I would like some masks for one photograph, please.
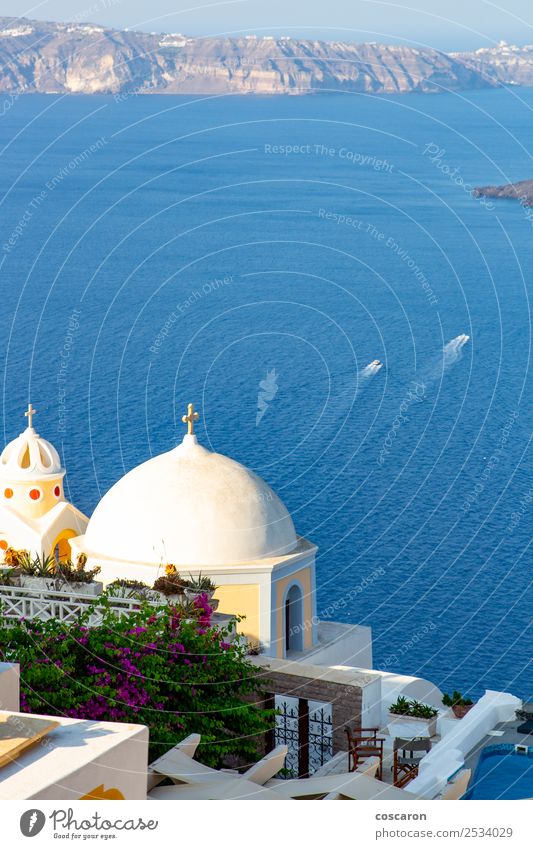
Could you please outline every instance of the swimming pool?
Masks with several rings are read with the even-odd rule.
[[[513,744],[496,744],[483,749],[472,781],[464,798],[473,800],[488,799],[514,799],[533,798],[533,748],[529,746],[526,753],[517,753]]]

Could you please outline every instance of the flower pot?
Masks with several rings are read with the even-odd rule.
[[[454,714],[457,719],[462,719],[471,709],[475,705],[471,704],[472,705],[453,705],[452,710]]]
[[[70,593],[82,596],[91,596],[96,597],[102,593],[103,585],[101,582],[92,582],[88,583],[63,581],[63,579],[50,577],[51,578],[25,575],[20,575],[20,586],[25,588],[48,592],[59,592]]]
[[[182,593],[166,594],[160,593],[162,600],[166,600],[167,603],[171,605],[182,605],[185,600],[185,595]]]
[[[393,714],[389,712],[388,719],[388,725],[391,730],[394,726],[407,728],[412,738],[419,736],[432,737],[436,735],[437,727],[437,716],[430,718],[425,718],[399,714]],[[405,730],[396,736],[407,737]],[[390,733],[394,734],[393,729]]]
[[[22,574],[20,577],[20,587],[40,591],[57,591],[58,587],[58,580],[51,577],[40,577]]]
[[[214,596],[215,590],[198,590],[190,588],[185,588],[185,595],[188,600],[193,601],[198,597],[203,595],[207,596],[209,603]]]
[[[96,597],[102,594],[103,588],[103,583],[101,582],[93,581],[89,583],[64,581],[65,582],[57,582],[58,587],[58,591],[66,592],[78,595],[84,595]]]
[[[20,575],[16,569],[12,567],[2,567],[0,570],[0,586],[20,586]]]

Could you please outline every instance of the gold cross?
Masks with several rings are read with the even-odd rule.
[[[194,406],[191,402],[188,405],[188,415],[183,415],[182,418],[183,423],[188,423],[188,434],[193,436],[194,432],[194,422],[199,420],[199,413],[194,411]]]
[[[31,403],[29,403],[28,408],[28,409],[24,414],[28,419],[28,425],[31,429],[33,426],[33,416],[38,412],[33,408]]]

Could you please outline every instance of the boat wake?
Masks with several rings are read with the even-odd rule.
[[[358,386],[356,396],[358,398],[368,385],[371,379],[382,369],[383,365],[379,360],[374,360],[358,373]]]
[[[462,350],[465,344],[469,341],[470,337],[465,334],[460,334],[445,345],[443,349],[443,370],[447,369],[462,357]]]
[[[464,346],[469,341],[470,337],[465,334],[460,334],[445,345],[441,355],[433,360],[425,367],[423,366],[419,373],[417,373],[417,379],[427,386],[441,379],[446,372],[453,366],[462,359]]]

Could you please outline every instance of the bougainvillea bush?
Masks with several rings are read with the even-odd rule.
[[[193,731],[203,736],[197,757],[208,765],[217,767],[234,760],[249,763],[257,759],[263,734],[272,726],[273,713],[262,708],[258,672],[246,658],[245,646],[229,640],[230,631],[212,627],[210,606],[205,595],[197,598],[191,611],[167,606],[157,608],[143,603],[138,612],[117,619],[105,600],[102,624],[90,627],[83,618],[76,624],[67,624],[53,619],[43,622],[35,620],[0,626],[0,659],[19,663],[21,670],[21,710],[86,719],[141,723],[150,728],[150,758],[157,757]]]

